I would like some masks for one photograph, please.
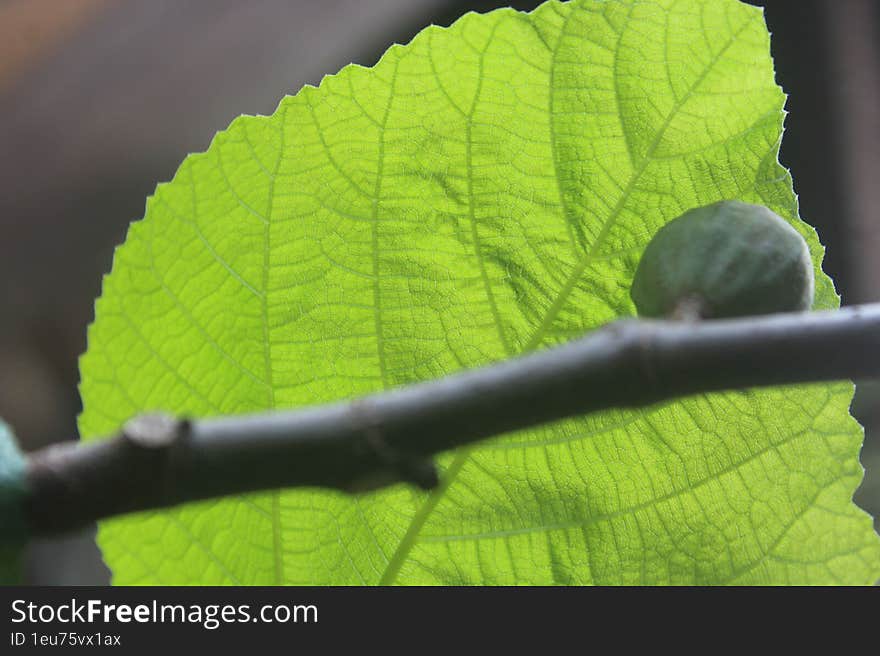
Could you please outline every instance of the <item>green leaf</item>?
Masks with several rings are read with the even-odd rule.
[[[20,576],[20,556],[27,537],[27,532],[22,511],[22,501],[25,490],[25,459],[18,446],[12,433],[6,424],[0,419],[0,585],[7,585],[19,582]]]
[[[812,228],[799,221],[790,176],[777,162],[785,96],[775,83],[761,11],[734,0],[596,2],[547,3],[530,15],[508,10],[466,16],[447,29],[428,27],[406,46],[393,46],[373,69],[351,66],[283,101],[272,117],[240,117],[204,153],[188,156],[171,183],[160,185],[114,258],[82,361],[83,436],[107,435],[134,413],[153,408],[200,416],[310,405],[431,378],[564,341],[634,310],[627,291],[640,253],[658,227],[691,207],[731,197],[766,205],[794,224],[809,242],[818,273],[817,307],[835,307],[839,299],[819,267],[823,251]],[[851,383],[698,396],[637,412],[610,412],[523,432],[442,457],[443,485],[429,495],[403,487],[358,498],[322,491],[281,491],[220,500],[103,522],[99,540],[117,583],[284,584],[873,583],[880,575],[880,544],[869,519],[850,499],[861,478],[861,429],[849,415]]]

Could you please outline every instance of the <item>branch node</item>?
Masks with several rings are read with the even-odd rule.
[[[176,477],[181,476],[182,467],[181,463],[186,446],[186,439],[191,431],[191,420],[184,418],[179,418],[163,413],[156,412],[138,415],[127,422],[121,430],[121,441],[134,461],[133,465],[140,469],[142,474],[147,476],[149,482],[144,484],[144,490],[151,489],[150,495],[160,504],[167,505],[175,496],[175,491],[183,481],[178,481]]]
[[[362,434],[361,446],[378,461],[382,468],[393,472],[398,480],[412,484],[424,490],[431,490],[439,484],[439,476],[434,462],[431,458],[406,452],[394,447],[385,439],[380,419],[376,416],[368,400],[354,400],[351,405],[351,411],[357,425]],[[374,474],[356,482],[352,488],[358,491],[372,489],[372,479],[380,480],[383,476],[377,476]]]
[[[638,365],[641,371],[641,375],[643,380],[653,393],[657,393],[662,392],[663,388],[657,366],[655,364],[655,337],[653,329],[647,325],[639,326],[636,336],[636,342]]]
[[[368,448],[372,452],[382,465],[396,473],[402,481],[413,484],[424,490],[430,490],[437,486],[439,477],[435,463],[431,458],[410,454],[391,447],[384,439],[379,429],[374,427],[367,430],[364,437],[364,441]]]
[[[137,416],[127,422],[122,429],[122,436],[125,441],[134,446],[144,449],[151,450],[166,449],[172,446],[189,433],[190,424],[189,420],[175,417],[162,413],[145,413]]]

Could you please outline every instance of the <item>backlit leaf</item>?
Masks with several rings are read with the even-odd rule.
[[[767,205],[806,235],[818,270],[817,308],[835,307],[839,299],[819,267],[823,251],[812,228],[799,220],[790,177],[777,161],[785,98],[775,81],[762,12],[735,0],[548,2],[529,15],[509,10],[466,16],[447,29],[429,27],[406,46],[393,46],[374,68],[352,66],[283,100],[272,117],[240,117],[203,152],[187,157],[172,182],[158,186],[142,220],[133,224],[106,280],[82,364],[83,436],[107,435],[133,414],[152,408],[199,416],[305,406],[432,378],[558,343],[633,311],[627,290],[642,248],[660,226],[689,208],[729,197]],[[610,412],[518,433],[442,457],[443,486],[428,495],[403,487],[359,498],[321,491],[293,490],[224,499],[103,522],[99,542],[118,583],[278,584],[311,583],[577,584],[872,583],[880,576],[880,545],[869,518],[850,499],[863,474],[858,458],[863,432],[849,414],[851,383],[700,396],[639,411]]]

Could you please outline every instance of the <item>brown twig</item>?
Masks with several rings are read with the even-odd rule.
[[[478,369],[354,400],[298,410],[190,420],[151,414],[134,419],[113,439],[57,445],[29,455],[25,515],[32,534],[43,535],[72,529],[105,517],[218,496],[280,487],[319,486],[359,493],[404,480],[429,488],[438,479],[430,459],[431,455],[486,438],[556,420],[615,407],[639,407],[672,398],[706,392],[880,375],[880,303],[832,311],[698,322],[619,320],[570,343]]]

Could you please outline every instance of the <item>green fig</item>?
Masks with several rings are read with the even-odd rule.
[[[814,293],[814,274],[808,246],[802,236],[783,219],[765,207],[736,201],[723,201],[688,211],[663,226],[648,244],[637,268],[631,287],[631,296],[640,317],[699,318],[723,318],[809,310],[812,305]]]

